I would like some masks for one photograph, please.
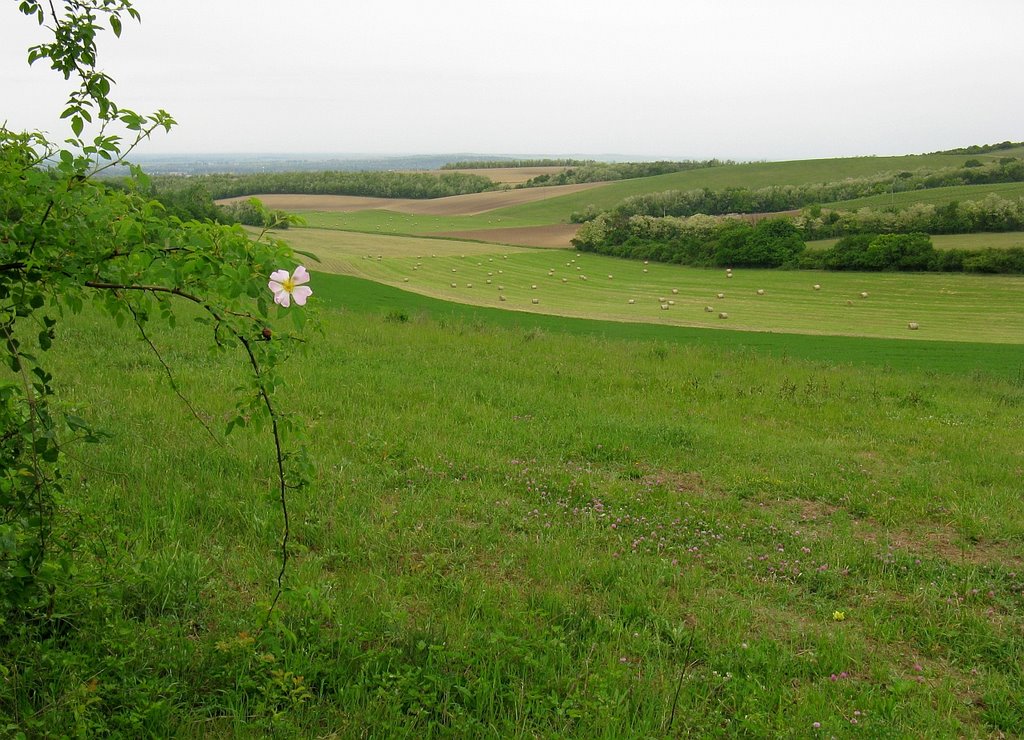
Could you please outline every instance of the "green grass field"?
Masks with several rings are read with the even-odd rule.
[[[613,737],[709,736],[992,736],[1024,733],[1024,616],[1021,379],[987,372],[836,364],[826,337],[815,360],[697,342],[573,335],[559,325],[496,325],[513,313],[462,306],[463,314],[407,310],[418,297],[344,276],[313,275],[324,332],[287,366],[282,402],[304,431],[315,470],[313,487],[291,494],[292,558],[284,600],[269,631],[253,635],[273,591],[281,513],[274,504],[270,440],[248,429],[214,444],[162,381],[163,369],[132,334],[88,313],[69,322],[56,339],[60,400],[111,434],[104,444],[71,449],[62,534],[79,544],[78,588],[59,593],[57,629],[0,647],[0,709],[14,726],[72,734],[167,735]],[[239,357],[206,351],[201,328],[186,320],[174,336],[154,331],[186,391],[218,429],[243,366]]]
[[[765,270],[738,270],[728,279],[724,271],[637,262],[560,250],[502,248],[492,245],[442,240],[418,240],[412,253],[399,237],[350,236],[340,232],[293,229],[286,234],[293,246],[320,254],[328,271],[358,275],[437,298],[479,305],[597,319],[760,331],[901,338],[907,341],[934,340],[1020,343],[1024,335],[1024,278],[951,274],[876,274]],[[907,330],[909,322],[919,323],[918,331]],[[660,306],[673,300],[667,311]]]
[[[283,367],[275,403],[290,419],[285,448],[308,452],[310,487],[288,491],[289,554],[284,593],[265,631],[260,629],[276,590],[282,529],[273,440],[254,424],[222,435],[248,367],[240,352],[220,351],[187,306],[174,329],[153,327],[150,336],[212,436],[168,385],[163,364],[128,326],[120,327],[90,306],[60,322],[46,361],[55,379],[54,411],[84,417],[105,434],[99,443],[68,442],[53,544],[74,561],[74,575],[37,619],[0,625],[0,734],[16,737],[340,737],[649,738],[676,737],[1020,737],[1024,728],[1024,277],[960,275],[700,270],[578,253],[379,233],[367,214],[332,214],[353,219],[280,232],[288,242],[323,258],[311,265],[313,296],[306,308],[319,324]],[[755,187],[762,166],[813,180],[818,163],[743,166]],[[1018,244],[1021,234],[950,236],[948,245]],[[930,158],[863,158],[848,166],[905,169]],[[437,224],[377,212],[398,233]],[[517,211],[525,221],[546,212],[534,203]]]

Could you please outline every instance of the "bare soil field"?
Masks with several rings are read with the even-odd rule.
[[[510,245],[549,248],[571,248],[571,240],[579,229],[579,224],[557,224],[546,226],[471,230],[440,233],[433,236],[457,239],[467,239]]]
[[[225,204],[257,197],[268,208],[295,212],[308,211],[347,212],[374,209],[381,209],[411,214],[449,216],[476,215],[500,208],[543,200],[601,186],[606,183],[587,183],[570,185],[485,192],[431,199],[395,199],[337,195],[263,194],[217,200],[217,204]]]

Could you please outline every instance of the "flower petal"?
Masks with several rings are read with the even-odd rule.
[[[303,284],[309,281],[310,277],[308,272],[304,266],[298,265],[294,271],[292,276],[293,284],[298,285]]]
[[[313,293],[312,289],[307,286],[297,286],[292,290],[292,295],[297,305],[301,306],[305,305],[307,298]]]
[[[289,274],[287,270],[282,269],[271,272],[270,279],[274,281],[283,282],[289,278]]]
[[[276,294],[280,292],[285,290],[284,286],[279,282],[275,280],[271,280],[268,284],[269,289]]]
[[[283,290],[275,294],[274,301],[278,304],[285,308],[289,307],[290,303],[290,293]]]

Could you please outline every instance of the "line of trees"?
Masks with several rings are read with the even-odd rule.
[[[613,208],[613,212],[626,216],[640,215],[655,216],[691,216],[697,214],[761,213],[787,211],[814,205],[890,193],[955,186],[1017,182],[1024,182],[1024,160],[1009,157],[985,164],[945,168],[929,171],[886,173],[864,178],[850,178],[838,181],[800,185],[781,185],[759,188],[731,187],[720,190],[705,188],[685,191],[673,190],[638,195],[625,199]],[[571,214],[570,221],[581,223],[596,217],[597,212],[590,210]]]
[[[845,215],[862,219],[843,223],[855,229],[827,250],[806,250],[805,240],[810,231],[806,220],[785,218],[767,218],[754,223],[740,218],[702,215],[687,217],[623,216],[606,212],[581,227],[573,241],[578,250],[620,257],[701,266],[778,267],[800,269],[938,271],[1024,274],[1024,249],[935,250],[929,235],[909,222],[903,224],[906,230],[888,229],[885,233],[867,228],[880,222],[868,217],[868,209]],[[1016,214],[1013,230],[1024,229],[1024,198],[1014,203],[992,198],[980,202],[960,204],[968,211],[984,214],[991,224],[998,223],[992,211],[1007,213],[1005,205]]]
[[[918,231],[933,234],[948,234],[1017,231],[1024,230],[1024,198],[1008,199],[989,193],[984,199],[949,203],[941,205],[918,203],[900,210],[863,208],[853,211],[842,211],[811,207],[793,219],[806,240],[840,237],[853,234],[874,233],[909,233]]]
[[[439,168],[444,170],[461,169],[487,169],[510,168],[541,167],[575,167],[597,164],[596,160],[583,160],[568,158],[537,158],[535,159],[510,159],[488,160],[474,160],[451,162],[444,164]]]
[[[278,172],[235,174],[213,174],[192,176],[164,175],[152,177],[153,193],[159,196],[201,186],[215,199],[269,193],[325,194],[391,198],[427,199],[480,192],[497,189],[498,185],[490,179],[479,175],[456,172],[448,172],[440,174],[372,171],[349,172],[345,171],[312,171],[308,172]]]
[[[571,167],[559,173],[539,175],[515,187],[521,188],[612,181],[654,176],[689,170],[733,164],[727,161],[713,159],[701,161],[675,161],[629,162],[612,163],[608,162],[591,162]]]

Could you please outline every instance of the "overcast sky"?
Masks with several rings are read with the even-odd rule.
[[[1019,81],[1024,65],[1024,0],[634,0],[627,2],[548,0],[389,0],[336,2],[239,0],[135,0],[143,23],[127,23],[120,41],[108,33],[100,41],[100,65],[119,83],[115,100],[139,111],[167,108],[181,125],[144,146],[145,153],[227,152],[609,154],[687,158],[782,159],[913,153],[1024,138],[1024,100]],[[24,48],[42,38],[42,31],[18,12],[16,1],[0,0],[0,118],[11,128],[40,128],[63,135],[55,121],[63,101],[63,81],[41,64],[28,68]]]

